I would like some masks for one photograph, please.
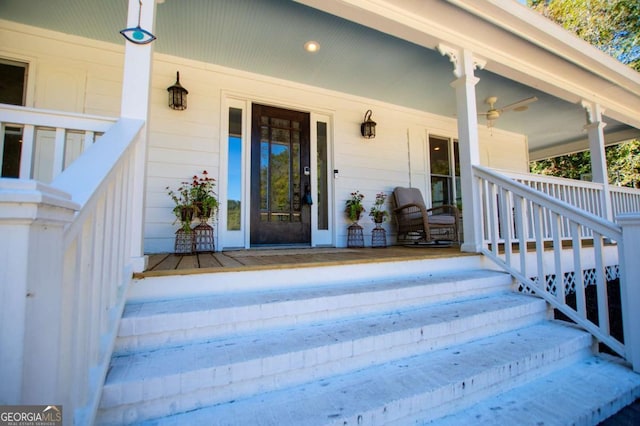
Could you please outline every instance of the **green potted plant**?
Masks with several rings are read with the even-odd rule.
[[[346,206],[345,211],[348,217],[354,224],[357,223],[360,218],[361,213],[365,211],[362,202],[365,196],[358,191],[356,191],[351,193],[351,197],[346,201]]]
[[[376,198],[374,204],[370,210],[369,215],[373,220],[376,224],[376,226],[380,226],[380,224],[387,220],[389,214],[384,207],[387,195],[381,192],[376,194]]]
[[[176,190],[166,187],[167,193],[174,202],[173,212],[176,218],[176,221],[180,221],[180,222],[185,233],[190,233],[191,229],[190,225],[196,209],[191,196],[191,184],[188,182],[182,182],[180,186]]]
[[[215,216],[219,205],[216,194],[214,191],[215,185],[215,179],[208,176],[208,172],[204,170],[201,176],[194,175],[192,179],[190,191],[190,197],[196,209],[195,214],[201,219],[207,220],[211,217]]]

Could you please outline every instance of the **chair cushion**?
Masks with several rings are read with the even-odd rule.
[[[429,216],[428,220],[430,224],[439,225],[454,225],[455,223],[455,217],[452,215],[432,215],[430,216]]]

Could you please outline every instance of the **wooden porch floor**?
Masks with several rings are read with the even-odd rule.
[[[148,269],[144,272],[135,275],[140,278],[144,277],[208,272],[219,272],[270,269],[283,269],[293,266],[299,267],[307,265],[316,266],[324,264],[328,265],[383,262],[387,261],[441,258],[474,255],[470,253],[461,253],[458,245],[444,246],[391,246],[383,248],[306,248],[258,249],[200,253],[191,255],[161,254],[155,254],[149,255]]]

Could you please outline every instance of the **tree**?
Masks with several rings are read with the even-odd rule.
[[[528,0],[528,6],[567,29],[586,41],[640,72],[640,2],[636,0]],[[640,141],[634,140],[606,148],[606,154],[610,183],[626,186],[636,186],[640,180]],[[591,173],[590,153],[587,151],[544,160],[532,162],[530,168],[532,172],[569,178],[579,179]]]
[[[606,147],[605,152],[608,166],[609,178],[609,183],[623,186],[636,187],[640,182],[640,141],[634,140]],[[581,179],[591,174],[590,151],[585,151],[544,160],[531,162],[530,169],[533,173],[556,176],[574,179]]]
[[[640,72],[640,2],[636,0],[528,0],[528,6],[567,29],[594,46],[616,58]]]

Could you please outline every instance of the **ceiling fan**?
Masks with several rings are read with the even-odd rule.
[[[485,103],[489,105],[489,110],[485,113],[479,113],[478,115],[486,116],[488,123],[489,127],[491,127],[494,120],[496,120],[500,117],[502,113],[513,110],[519,112],[527,110],[529,104],[534,102],[539,99],[535,96],[518,101],[501,108],[496,108],[495,105],[497,102],[498,98],[494,96],[486,98]]]

